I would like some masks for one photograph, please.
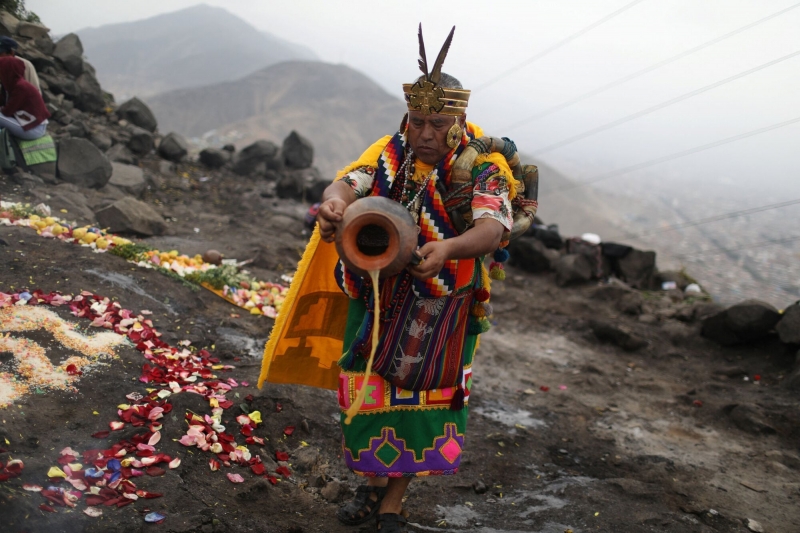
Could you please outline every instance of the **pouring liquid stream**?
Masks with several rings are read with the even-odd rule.
[[[371,346],[371,352],[368,359],[362,386],[351,406],[347,409],[346,414],[345,424],[350,425],[354,417],[358,412],[362,406],[365,399],[368,385],[368,379],[371,373],[374,359],[379,339],[379,311],[380,307],[379,303],[380,299],[379,290],[379,279],[380,270],[374,269],[368,271],[374,291],[374,310]]]

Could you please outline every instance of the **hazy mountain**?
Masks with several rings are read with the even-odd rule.
[[[221,137],[235,131],[236,144],[240,147],[258,139],[268,139],[279,143],[293,129],[311,140],[315,148],[315,165],[325,172],[332,172],[356,158],[367,146],[382,136],[395,132],[405,111],[405,103],[389,94],[369,78],[348,66],[308,61],[296,61],[276,64],[235,81],[196,88],[179,90],[146,98],[158,121],[161,132],[176,131],[188,136],[198,136],[215,129]]]
[[[182,10],[137,21],[84,29],[77,32],[81,39],[87,58],[96,69],[98,78],[105,89],[113,93],[119,102],[133,95],[145,96],[180,88],[201,86],[236,79],[278,62],[302,59],[317,59],[313,52],[301,45],[291,43],[256,29],[240,18],[221,8],[199,5]]]

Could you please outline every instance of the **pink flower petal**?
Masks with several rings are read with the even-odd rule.
[[[241,475],[237,474],[227,473],[227,476],[230,481],[234,483],[243,483],[244,481],[243,477]]]

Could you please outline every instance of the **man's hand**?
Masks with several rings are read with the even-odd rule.
[[[450,258],[450,248],[451,242],[447,240],[443,241],[435,241],[427,243],[415,252],[422,258],[422,262],[418,265],[408,266],[409,272],[415,277],[422,280],[431,278],[437,275],[443,267],[445,262]]]
[[[343,199],[336,197],[325,200],[320,206],[317,216],[320,234],[323,241],[330,243],[334,241],[335,232],[339,224],[342,220],[344,211],[347,207],[347,203]]]

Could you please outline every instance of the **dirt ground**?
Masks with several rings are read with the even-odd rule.
[[[700,337],[697,322],[675,320],[669,310],[688,306],[658,294],[646,294],[646,304],[660,313],[647,322],[619,312],[613,298],[603,298],[595,285],[559,289],[550,275],[534,276],[509,268],[507,281],[494,285],[495,327],[484,336],[476,360],[464,461],[457,477],[419,479],[411,484],[406,505],[414,531],[541,532],[758,532],[786,533],[800,531],[800,405],[795,394],[779,386],[798,352],[771,339],[749,346],[722,348]],[[212,454],[177,443],[185,431],[184,412],[208,413],[208,401],[186,392],[168,398],[174,409],[164,419],[158,451],[183,460],[181,466],[160,476],[136,478],[137,487],[164,495],[120,508],[106,508],[100,519],[84,515],[85,504],[51,513],[40,511],[41,495],[21,489],[27,483],[49,486],[47,472],[67,445],[78,451],[112,445],[121,435],[96,440],[90,435],[106,428],[129,392],[145,393],[146,385],[138,381],[144,359],[132,346],[119,348],[117,357],[81,376],[77,394],[42,391],[0,411],[0,461],[22,459],[26,465],[20,477],[0,483],[0,519],[8,532],[230,532],[371,531],[375,527],[348,528],[335,521],[335,510],[360,481],[342,465],[335,393],[303,387],[269,385],[256,390],[261,350],[273,321],[249,315],[207,291],[126,263],[120,258],[37,236],[30,229],[0,227],[0,291],[24,288],[75,294],[85,290],[117,300],[126,310],[151,310],[153,324],[171,346],[186,338],[235,368],[219,376],[249,383],[227,394],[234,404],[222,418],[231,426],[245,395],[253,394],[251,406],[264,414],[255,434],[266,439],[264,446],[249,446],[273,470],[276,450],[288,452],[292,476],[274,485],[240,467],[211,472],[207,463]],[[275,281],[294,268],[304,245],[302,221],[304,205],[272,199],[271,183],[231,179],[187,167],[188,179],[177,174],[155,178],[148,200],[170,219],[170,235],[147,240],[151,246],[192,254],[216,247],[229,257],[254,260],[250,267],[262,280]],[[647,343],[633,352],[599,340],[590,327],[597,320],[623,327]],[[28,338],[46,346],[51,360],[58,363],[71,353],[46,332],[34,332]],[[3,200],[26,197],[5,180],[0,185]],[[88,323],[61,307],[53,309],[62,317],[88,329]],[[162,524],[147,524],[143,517],[151,510],[167,516]],[[224,473],[241,472],[245,483],[232,484]],[[0,354],[0,366],[7,371],[10,354]],[[283,434],[287,425],[298,428],[290,437]]]

